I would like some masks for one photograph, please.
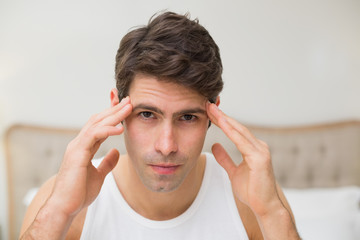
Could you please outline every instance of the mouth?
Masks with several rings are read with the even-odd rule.
[[[158,164],[156,165],[149,165],[152,169],[152,170],[158,174],[163,175],[170,175],[175,173],[176,171],[181,165],[164,165]]]

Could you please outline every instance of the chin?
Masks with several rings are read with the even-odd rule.
[[[148,189],[153,192],[165,193],[169,193],[174,191],[178,189],[181,185],[183,181],[184,180],[180,181],[179,180],[175,181],[167,182],[162,181],[158,182],[159,181],[155,181],[151,184],[143,182],[143,183],[147,188]]]

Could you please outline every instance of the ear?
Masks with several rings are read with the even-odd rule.
[[[110,93],[111,106],[113,107],[114,106],[118,104],[119,103],[118,92],[116,88],[113,88]]]
[[[217,96],[215,103],[217,107],[218,106],[220,105],[220,96]]]

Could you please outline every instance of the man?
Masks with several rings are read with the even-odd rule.
[[[111,108],[93,116],[83,128],[79,134],[68,146],[59,173],[43,186],[29,207],[22,228],[22,239],[189,239],[299,239],[289,205],[274,178],[269,150],[265,143],[257,139],[243,126],[218,109],[220,101],[218,96],[223,86],[221,75],[222,65],[218,48],[208,32],[197,22],[171,12],[166,12],[153,18],[147,26],[133,30],[122,39],[116,58],[116,71],[117,89],[111,90]],[[235,144],[245,160],[237,167],[219,143],[212,147],[213,155],[201,153],[207,130],[211,123],[220,127]],[[128,154],[120,157],[118,151],[113,149],[100,162],[91,160],[101,144],[109,136],[123,134]]]

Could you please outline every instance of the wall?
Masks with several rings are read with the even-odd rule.
[[[109,91],[114,85],[114,57],[121,37],[133,26],[145,24],[151,15],[159,10],[166,9],[183,13],[189,11],[210,31],[221,50],[224,68],[225,88],[221,96],[221,105],[224,111],[245,123],[265,125],[296,125],[352,119],[360,119],[360,13],[360,2],[351,0],[337,1],[318,0],[292,1],[287,0],[269,1],[215,1],[203,0],[167,1],[163,0],[143,1],[136,0],[130,1],[113,0],[103,1],[48,1],[44,0],[26,1],[3,0],[0,4],[0,135],[1,139],[6,128],[13,123],[29,123],[42,125],[80,127],[85,123],[89,116],[109,106]],[[2,154],[0,154],[0,222],[2,232],[6,235],[6,195],[5,166]]]

